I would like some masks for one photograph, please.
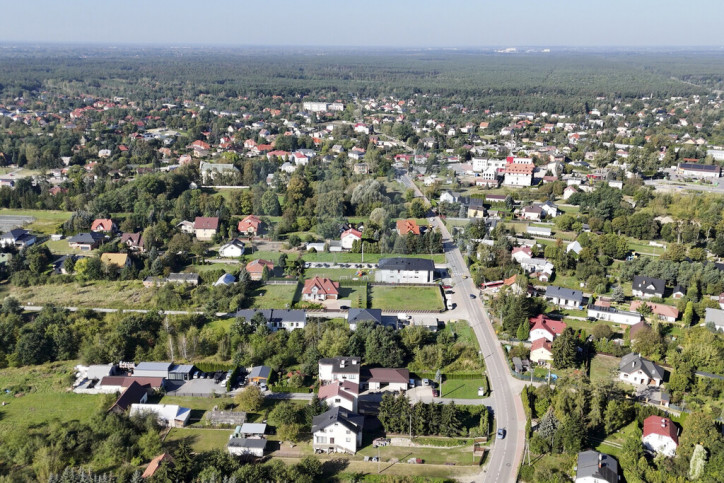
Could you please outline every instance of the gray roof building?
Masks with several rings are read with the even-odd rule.
[[[636,295],[639,293],[644,296],[650,296],[663,297],[666,283],[664,280],[650,277],[638,276],[639,275],[633,277],[632,288],[632,292]]]
[[[378,324],[382,324],[382,309],[371,309],[349,308],[347,320],[350,325],[355,325],[365,321],[370,321],[374,322]]]
[[[546,298],[555,298],[560,300],[564,300],[573,301],[578,303],[578,305],[581,305],[583,300],[583,291],[569,289],[556,286],[546,286]]]
[[[717,331],[724,331],[724,310],[717,309],[711,308],[706,308],[705,324],[712,323],[714,326]]]
[[[434,263],[432,260],[419,258],[410,258],[397,257],[393,258],[383,258],[379,260],[378,267],[379,270],[394,270],[417,271],[434,271]]]
[[[619,481],[618,474],[618,463],[612,456],[594,451],[590,450],[588,451],[580,452],[578,456],[576,472],[576,481],[581,481],[601,483],[615,483]]]
[[[324,413],[314,417],[312,427],[312,433],[322,430],[331,425],[338,422],[354,433],[356,434],[363,430],[364,416],[348,411],[346,409],[339,407],[334,407]]]
[[[651,379],[659,380],[663,380],[664,376],[664,369],[652,362],[642,357],[638,354],[630,353],[622,357],[619,367],[619,371],[622,373],[630,374],[640,370],[648,377]]]

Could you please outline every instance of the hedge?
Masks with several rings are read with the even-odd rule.
[[[269,387],[271,391],[277,393],[304,393],[306,394],[314,392],[310,387],[295,387],[283,385],[273,385]]]
[[[228,371],[235,369],[235,365],[231,363],[224,363],[204,362],[194,363],[194,366],[201,371],[206,372]]]

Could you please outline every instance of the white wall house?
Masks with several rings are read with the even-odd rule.
[[[434,264],[432,260],[413,258],[384,258],[379,260],[378,269],[375,273],[375,281],[386,283],[398,283],[429,284],[434,282]]]
[[[339,407],[331,409],[320,415],[313,418],[312,430],[313,436],[313,449],[330,453],[339,452],[344,453],[355,454],[358,448],[362,443],[363,427],[364,417]]]
[[[593,305],[589,305],[586,316],[595,318],[597,320],[607,321],[627,325],[633,325],[640,322],[642,315],[637,312],[632,312],[619,310],[613,307],[608,307]]]
[[[360,373],[361,357],[345,357],[339,356],[331,358],[324,358],[319,360],[319,379],[322,384],[338,381],[343,382],[348,381],[360,384]]]
[[[678,445],[678,430],[674,423],[668,418],[657,416],[650,416],[644,420],[642,440],[644,447],[648,450],[669,457],[675,456]]]

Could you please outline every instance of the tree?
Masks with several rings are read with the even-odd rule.
[[[241,410],[248,412],[256,412],[262,407],[263,401],[263,396],[260,388],[255,385],[251,385],[239,392],[235,397],[235,402]]]
[[[416,218],[422,218],[426,216],[428,210],[428,206],[424,202],[422,198],[415,198],[410,204],[408,211],[411,217]]]
[[[281,213],[281,209],[277,195],[273,190],[268,190],[262,195],[261,202],[262,209],[265,215],[273,216],[277,216]]]
[[[613,333],[609,325],[601,323],[594,325],[592,331],[593,338],[597,340],[606,339],[610,339]]]
[[[180,442],[174,454],[174,469],[180,481],[187,481],[193,468],[193,458],[191,445],[189,443],[187,438],[183,438]]]
[[[707,461],[707,456],[705,448],[701,444],[697,444],[694,449],[690,462],[689,474],[688,475],[690,480],[696,480],[700,478],[703,474]]]
[[[443,405],[440,417],[440,432],[445,436],[450,437],[459,436],[461,428],[461,423],[459,419],[458,412],[454,402],[449,402],[451,403]]]
[[[523,341],[528,339],[530,334],[530,324],[527,319],[523,320],[518,328],[517,333],[516,335],[518,340]]]
[[[611,298],[615,303],[623,303],[625,300],[625,295],[623,287],[619,285],[617,285],[613,288]]]
[[[302,424],[298,423],[288,423],[286,424],[281,424],[277,429],[277,433],[281,440],[285,441],[289,441],[293,443],[297,443],[300,439],[303,428]]]
[[[158,430],[150,429],[140,437],[137,444],[139,448],[140,454],[143,458],[149,460],[161,453],[162,449],[162,444]]]
[[[575,334],[572,329],[568,326],[559,337],[555,339],[552,346],[553,360],[553,364],[556,368],[563,369],[576,366],[576,343]]]
[[[550,407],[541,420],[539,426],[538,433],[550,444],[553,440],[558,430],[559,422],[555,415],[552,407]]]
[[[694,306],[692,301],[688,301],[682,318],[683,325],[686,327],[690,327],[692,325],[693,319],[694,310]]]
[[[568,453],[578,453],[582,448],[585,435],[584,427],[579,418],[569,415],[563,419],[559,432],[562,442],[564,451]]]

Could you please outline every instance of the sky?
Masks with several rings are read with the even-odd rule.
[[[724,16],[724,0],[499,0],[494,2],[485,0],[313,0],[214,0],[203,2],[196,0],[0,0],[0,14],[5,20],[0,31],[0,43],[26,42],[49,43],[261,46],[412,47],[496,47],[536,46],[613,47],[724,46],[721,21]]]

